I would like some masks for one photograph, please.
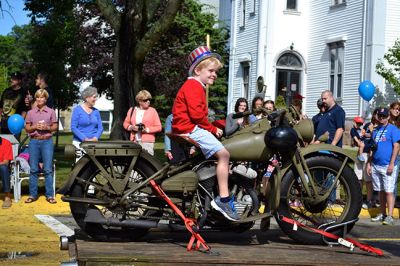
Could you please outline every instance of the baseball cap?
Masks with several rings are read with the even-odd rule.
[[[380,108],[377,113],[378,116],[383,116],[388,117],[389,115],[389,110],[386,108]]]
[[[295,99],[302,100],[304,97],[305,99],[305,97],[298,93],[295,93],[294,98]]]
[[[364,122],[363,118],[358,116],[356,117],[352,120],[356,123],[359,123],[363,124]]]
[[[10,76],[11,79],[18,80],[22,80],[22,78],[23,78],[21,73],[19,72],[13,72]]]

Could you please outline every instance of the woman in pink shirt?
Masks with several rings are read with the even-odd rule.
[[[35,94],[36,106],[31,109],[27,114],[25,122],[26,123],[25,128],[31,139],[29,145],[29,151],[30,157],[29,161],[31,170],[30,171],[30,175],[29,186],[30,196],[26,199],[25,203],[31,203],[37,200],[38,196],[38,175],[40,171],[39,166],[40,158],[43,163],[43,170],[45,177],[46,199],[49,203],[53,204],[57,202],[54,197],[53,184],[53,170],[52,168],[54,148],[52,139],[52,135],[57,129],[57,121],[55,111],[47,106],[46,107],[46,102],[49,96],[48,92],[44,89],[39,89]]]
[[[131,132],[130,136],[130,140],[141,145],[143,149],[147,151],[152,155],[154,155],[154,151],[155,133],[161,132],[162,126],[157,111],[152,107],[150,107],[150,102],[152,97],[150,93],[146,90],[142,90],[138,92],[135,98],[138,106],[130,108],[124,121],[123,126],[126,130]]]

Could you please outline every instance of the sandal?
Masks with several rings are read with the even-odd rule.
[[[25,203],[31,203],[37,200],[37,198],[34,198],[30,196],[25,200]]]
[[[46,198],[46,201],[50,203],[51,204],[55,204],[58,202],[52,197],[48,197],[50,198]]]

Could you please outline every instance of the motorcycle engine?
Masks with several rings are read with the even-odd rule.
[[[196,170],[197,175],[198,173],[199,179],[199,184],[205,188],[209,193],[212,193],[213,189],[213,188],[216,184],[216,168],[215,164],[205,164]]]

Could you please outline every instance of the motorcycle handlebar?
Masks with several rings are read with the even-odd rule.
[[[275,120],[285,114],[286,110],[284,109],[279,109],[281,110],[272,111],[274,112],[270,113],[267,117],[268,120],[271,121]],[[251,115],[252,114],[254,113],[249,110],[248,111],[242,112],[238,112],[233,114],[231,118],[236,119]],[[264,108],[258,108],[257,111],[261,111],[265,113],[268,111]]]
[[[273,112],[267,116],[267,119],[270,121],[276,120],[278,118],[282,116],[286,113],[286,110],[284,109],[279,109],[281,110],[277,110]]]
[[[232,118],[235,119],[241,118],[245,116],[247,116],[253,113],[250,111],[246,111],[244,112],[238,112],[232,115]]]

